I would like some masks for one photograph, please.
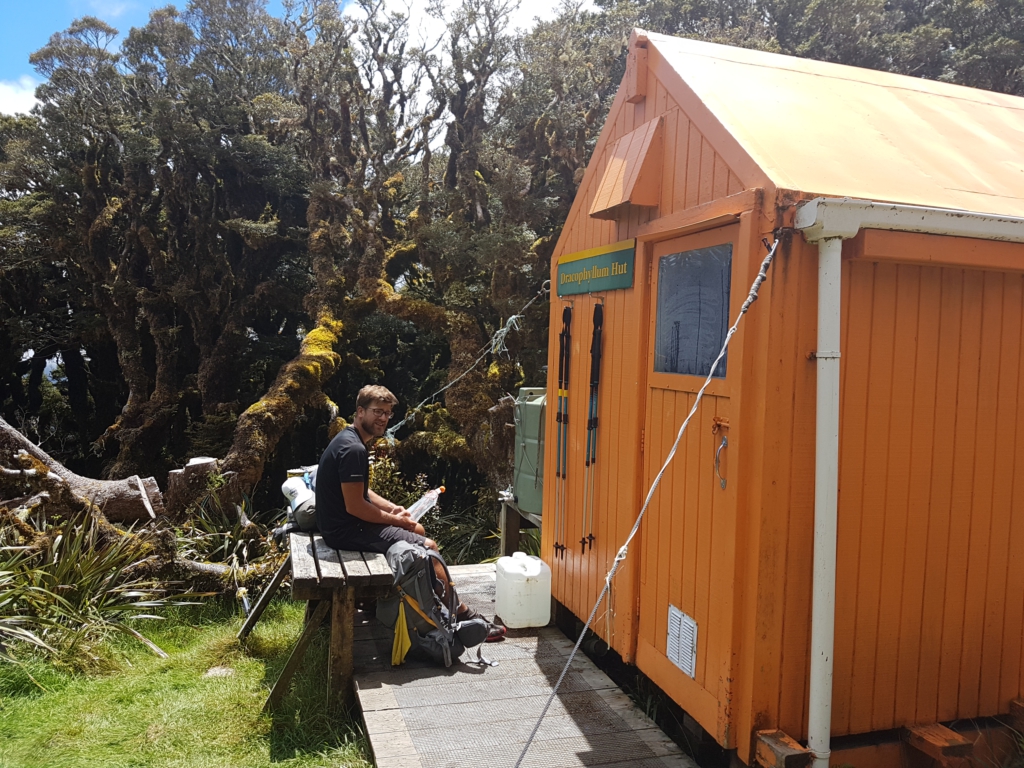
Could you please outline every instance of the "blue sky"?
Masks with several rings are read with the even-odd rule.
[[[66,29],[74,19],[88,15],[96,16],[125,34],[131,27],[145,25],[151,10],[172,4],[183,8],[188,0],[58,0],[0,0],[0,19],[4,20],[0,34],[0,112],[8,113],[28,110],[32,104],[32,94],[39,79],[28,60],[31,53],[42,47],[53,33]],[[271,0],[270,7],[273,12],[280,13],[281,5],[280,0]]]
[[[74,19],[88,15],[96,16],[125,34],[129,29],[146,24],[151,10],[173,4],[183,9],[189,0],[0,0],[0,90],[0,113],[28,112],[34,103],[33,92],[40,81],[28,60],[30,54],[42,47],[53,33],[66,29]],[[424,39],[435,40],[443,34],[444,24],[435,19],[426,17],[424,10],[428,0],[388,0],[404,12],[410,11],[413,18],[412,28],[420,33]],[[537,18],[553,18],[559,7],[559,0],[520,0],[520,7],[512,16],[512,27],[530,28]],[[271,12],[279,15],[283,13],[281,0],[269,0],[268,5]],[[445,0],[447,6],[456,6],[460,0]],[[593,8],[593,0],[585,0],[582,7]]]

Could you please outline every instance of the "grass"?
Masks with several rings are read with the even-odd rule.
[[[343,713],[331,716],[325,711],[327,639],[325,631],[314,640],[283,704],[272,717],[260,713],[270,686],[277,677],[301,628],[304,604],[282,600],[273,601],[243,649],[234,638],[240,624],[234,605],[221,601],[167,610],[165,622],[146,621],[145,634],[168,653],[169,659],[156,658],[125,636],[112,636],[103,647],[109,672],[86,674],[43,660],[0,664],[0,765],[4,768],[241,768],[259,768],[263,766],[368,768],[366,742],[352,718]],[[230,669],[228,676],[205,676],[213,668]]]

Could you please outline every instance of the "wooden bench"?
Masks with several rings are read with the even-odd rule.
[[[267,599],[283,578],[287,565],[292,565],[292,598],[308,601],[303,630],[263,709],[270,710],[282,700],[313,636],[330,610],[331,622],[329,661],[329,705],[350,705],[353,699],[353,626],[356,599],[372,599],[383,595],[392,584],[393,576],[384,556],[380,554],[336,550],[328,546],[319,535],[293,532],[290,536],[290,557],[264,594]],[[259,603],[265,603],[262,594]]]

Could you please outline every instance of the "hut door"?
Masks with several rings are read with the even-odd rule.
[[[730,434],[737,364],[728,355],[722,360],[650,504],[645,518],[641,572],[638,664],[709,732],[716,735],[727,735],[728,695],[734,571],[735,485],[731,472],[737,464]],[[645,492],[657,476],[724,342],[733,310],[743,299],[733,295],[733,267],[738,227],[730,226],[658,243],[653,247],[646,409],[643,444],[643,472]]]

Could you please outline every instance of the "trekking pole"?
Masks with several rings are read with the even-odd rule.
[[[600,381],[601,352],[603,328],[603,302],[594,305],[593,328],[591,348],[591,367],[585,466],[584,514],[583,519],[584,525],[581,529],[581,554],[585,553],[588,547],[592,549],[594,538],[593,533],[596,473],[595,469],[598,419],[598,393]]]
[[[559,514],[562,471],[561,464],[561,447],[563,427],[563,407],[562,402],[564,387],[565,355],[567,312],[571,318],[571,308],[565,307],[563,311],[563,327],[559,335],[558,380],[556,421],[557,429],[556,445],[555,449],[556,463],[554,516],[552,521],[555,555],[559,554]]]
[[[567,538],[567,513],[568,491],[567,482],[568,476],[567,447],[569,439],[569,395],[572,349],[571,329],[572,315],[572,305],[565,307],[563,314],[565,341],[563,389],[562,405],[563,411],[562,421],[563,425],[562,439],[560,446],[562,474],[560,484],[561,497],[559,522],[560,526],[559,541],[564,542]],[[559,555],[562,559],[567,548],[564,543],[559,543]]]

